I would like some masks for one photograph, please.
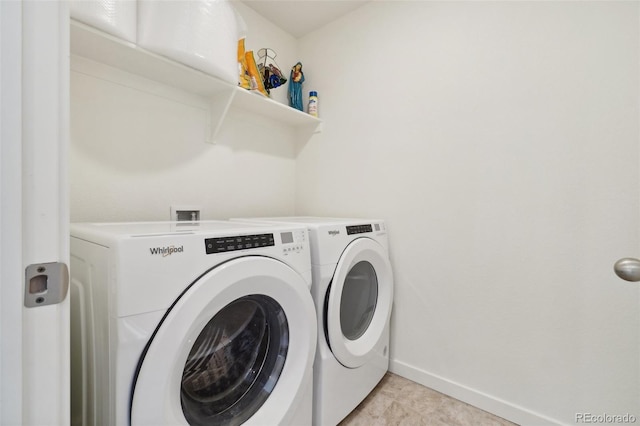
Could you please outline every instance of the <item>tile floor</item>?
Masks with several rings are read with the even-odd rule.
[[[460,401],[452,398],[394,374],[388,373],[368,397],[346,418],[338,426],[389,426],[393,425],[416,426],[514,426],[515,424]]]

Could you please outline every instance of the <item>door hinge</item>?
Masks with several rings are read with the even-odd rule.
[[[47,263],[33,264],[28,266],[25,271],[25,292],[24,305],[29,308],[61,303],[65,299],[68,292],[69,282],[69,274],[67,265],[59,262]]]

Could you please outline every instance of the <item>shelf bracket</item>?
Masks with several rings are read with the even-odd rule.
[[[221,91],[211,98],[209,106],[208,135],[207,143],[216,144],[216,139],[231,105],[236,92],[235,87],[231,87],[227,90]]]
[[[296,135],[298,140],[307,142],[315,134],[322,133],[324,124],[321,120],[319,123],[315,123],[310,125],[299,126],[296,131]]]

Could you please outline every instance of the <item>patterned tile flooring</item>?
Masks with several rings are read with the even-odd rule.
[[[351,414],[341,422],[339,426],[450,426],[514,426],[515,424],[484,411],[391,373],[387,374],[372,392]]]

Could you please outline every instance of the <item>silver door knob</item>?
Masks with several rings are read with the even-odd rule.
[[[635,258],[622,258],[616,262],[614,266],[614,270],[617,275],[624,280],[633,282],[640,281],[640,260]]]

